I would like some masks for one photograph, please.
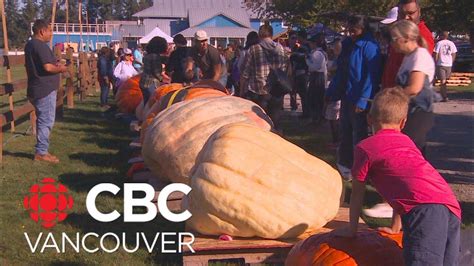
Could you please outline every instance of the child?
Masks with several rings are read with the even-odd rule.
[[[408,106],[408,97],[401,88],[388,88],[376,95],[374,102],[369,113],[369,123],[373,129],[374,135],[360,142],[356,147],[354,153],[354,163],[352,169],[352,192],[350,206],[350,226],[336,230],[334,233],[339,236],[350,237],[356,236],[358,220],[361,210],[365,188],[365,182],[369,179],[380,194],[394,209],[391,227],[378,228],[388,233],[398,233],[403,227],[403,252],[406,265],[457,265],[460,243],[460,226],[461,212],[459,204],[449,186],[437,171],[425,160],[420,151],[409,137],[400,132],[406,121]]]

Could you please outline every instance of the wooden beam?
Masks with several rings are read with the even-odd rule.
[[[5,55],[1,57],[0,58],[0,67],[4,65],[5,61],[4,63],[5,59],[4,56],[7,56],[9,65],[12,67],[15,66],[24,66],[25,64],[25,59],[24,55]]]
[[[4,54],[9,55],[8,36],[6,20],[6,16],[4,4],[4,0],[0,0],[0,8],[2,19],[2,26],[4,37]],[[6,79],[7,83],[10,83],[12,79],[11,76],[11,69],[9,65],[6,68]],[[9,109],[12,113],[13,111],[13,96],[10,92],[8,97],[9,103]],[[15,125],[14,121],[11,121],[11,131],[14,132],[15,130]]]
[[[18,80],[10,83],[6,83],[0,84],[0,96],[1,96],[15,92],[25,90],[27,87],[27,79],[21,79],[23,80]]]
[[[52,50],[53,44],[54,28],[55,19],[56,13],[56,4],[57,6],[56,2],[58,1],[54,0],[52,2],[52,10],[51,25],[53,32],[53,36],[51,38],[50,43],[50,47]]]
[[[30,113],[30,112],[34,111],[34,109],[33,105],[29,102],[25,104],[17,108],[16,108],[12,111],[8,111],[2,114],[0,114],[0,127],[2,127],[8,123],[12,122],[25,115]]]

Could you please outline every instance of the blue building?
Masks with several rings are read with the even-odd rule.
[[[137,40],[145,36],[158,26],[165,33],[171,36],[181,33],[187,38],[190,44],[196,30],[205,30],[209,37],[209,41],[212,45],[225,47],[230,43],[238,43],[243,44],[247,35],[251,31],[257,31],[263,22],[254,11],[248,10],[242,0],[154,0],[152,6],[133,15],[138,21],[108,21],[104,24],[96,24],[82,25],[82,38],[79,24],[69,24],[66,31],[65,23],[56,23],[54,28],[53,43],[66,43],[78,50],[95,50],[114,41],[119,41],[129,47],[133,47],[137,44]],[[281,19],[275,19],[270,21],[276,37],[287,29]]]
[[[53,44],[63,43],[65,47],[69,46],[74,48],[75,52],[82,51],[93,51],[107,45],[113,41],[121,41],[121,37],[114,33],[118,32],[121,26],[120,24],[83,24],[83,25],[71,23],[68,24],[64,23],[55,23],[53,27]]]
[[[209,40],[212,45],[225,47],[227,44],[236,42],[243,43],[247,35],[250,31],[257,30],[263,23],[257,16],[257,14],[246,8],[242,0],[154,0],[153,6],[133,15],[140,21],[145,34],[152,31],[156,26],[172,37],[179,33],[184,35],[190,41],[197,30],[205,30],[210,38]],[[274,34],[277,35],[287,29],[280,20],[272,20],[271,23],[274,29]]]

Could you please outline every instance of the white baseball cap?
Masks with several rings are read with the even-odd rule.
[[[194,37],[197,41],[201,41],[208,40],[208,38],[207,33],[203,30],[199,30],[195,33]]]
[[[394,7],[388,12],[387,16],[384,20],[380,21],[383,24],[390,24],[396,21],[397,21],[398,15],[398,6]]]
[[[124,52],[125,55],[132,54],[132,50],[128,48],[126,48],[125,47]]]

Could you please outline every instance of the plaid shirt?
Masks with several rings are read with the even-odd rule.
[[[261,44],[251,46],[245,59],[243,70],[242,77],[248,84],[249,90],[259,95],[266,95],[270,91],[267,85],[267,81],[271,68],[281,69],[285,71],[287,70],[288,62],[289,59],[281,45],[277,43],[277,47],[272,51],[264,49]]]

